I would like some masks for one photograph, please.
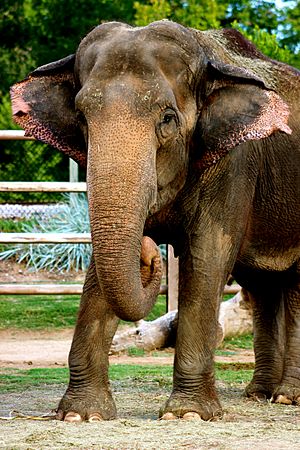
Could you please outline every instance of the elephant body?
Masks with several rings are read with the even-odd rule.
[[[300,73],[295,69],[266,57],[235,30],[196,31],[168,21],[159,21],[144,27],[136,28],[115,22],[97,26],[80,44],[76,54],[37,69],[25,80],[15,85],[11,92],[15,120],[29,133],[68,154],[86,168],[93,248],[93,257],[87,274],[69,360],[70,380],[68,388],[58,408],[58,418],[69,421],[110,419],[116,415],[108,378],[108,353],[119,319],[137,320],[145,316],[152,306],[158,292],[161,274],[160,258],[156,244],[170,243],[179,257],[179,315],[175,354],[173,390],[161,413],[163,418],[188,417],[191,412],[206,420],[222,416],[222,411],[214,385],[213,357],[216,341],[220,298],[226,280],[231,273],[248,294],[254,310],[254,340],[256,364],[253,379],[246,390],[248,396],[258,400],[271,398],[275,402],[287,404],[300,403],[299,194],[300,182]]]

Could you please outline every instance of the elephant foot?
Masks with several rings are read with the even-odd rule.
[[[274,403],[282,404],[287,405],[295,405],[300,406],[300,388],[292,385],[287,384],[283,384],[279,386],[278,386],[276,390],[274,392],[271,401]]]
[[[117,415],[114,401],[110,393],[106,392],[98,395],[93,395],[81,393],[76,395],[68,390],[61,400],[58,407],[56,415],[56,419],[59,420],[72,423],[76,423],[85,421],[92,422],[115,419]]]
[[[178,394],[172,394],[165,407],[161,409],[159,415],[161,420],[171,420],[175,419],[194,420],[201,420],[210,421],[217,420],[222,418],[222,409],[217,397],[208,399],[203,399],[202,397],[198,399],[190,399]]]
[[[261,402],[265,402],[272,397],[272,394],[276,386],[276,385],[273,384],[269,385],[264,385],[259,383],[251,382],[245,389],[245,393],[244,391],[245,396],[254,401]]]

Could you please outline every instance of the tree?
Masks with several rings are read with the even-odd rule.
[[[271,0],[233,0],[228,3],[227,12],[225,17],[222,21],[222,27],[229,27],[234,22],[238,23],[244,30],[250,33],[253,28],[257,27],[270,33],[274,33],[277,29],[281,20],[282,21],[280,9],[276,7],[275,1]]]
[[[30,52],[32,48],[28,45],[32,31],[31,25],[25,11],[25,4],[24,0],[17,0],[13,1],[7,0],[3,0],[0,4],[0,25],[1,45],[0,54],[1,74],[0,97],[7,93],[10,85],[17,80],[26,76],[28,69],[34,61]]]
[[[74,53],[81,39],[93,28],[103,22],[114,20],[119,20],[131,23],[133,22],[133,1],[129,0],[122,2],[114,0],[31,0],[32,6],[31,19],[34,33],[32,37],[32,46],[34,55],[37,62],[41,64],[58,59],[71,53]]]
[[[266,55],[272,59],[278,60],[285,63],[296,67],[300,69],[300,53],[294,53],[286,46],[283,47],[278,41],[275,35],[271,34],[264,30],[259,29],[257,25],[249,32],[243,30],[237,23],[233,23],[232,27],[237,29],[244,34],[246,38],[253,42],[254,45],[258,48]]]
[[[292,5],[284,9],[284,13],[286,17],[286,21],[282,25],[282,31],[283,37],[281,40],[282,44],[287,46],[290,50],[296,52],[299,56],[300,48],[300,0],[293,2],[292,1]],[[289,3],[288,0],[283,0]]]
[[[165,0],[151,0],[148,2],[141,2],[137,1],[134,3],[135,13],[135,23],[138,25],[145,25],[152,21],[158,20],[166,18],[180,23],[187,26],[199,29],[216,28],[220,26],[221,18],[224,17],[226,10],[226,3],[221,4],[216,0],[204,0],[200,2],[196,0],[185,1],[177,0],[173,0],[169,1]]]

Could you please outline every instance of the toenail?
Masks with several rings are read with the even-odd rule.
[[[89,417],[88,422],[98,422],[103,420],[100,414],[98,413],[94,413],[96,414],[93,414]]]
[[[73,423],[77,423],[82,422],[82,418],[81,417],[78,413],[72,412],[68,412],[65,417],[64,420],[66,422]]]
[[[285,404],[286,405],[290,405],[292,404],[292,400],[291,400],[285,396],[284,395],[280,395],[276,398],[275,403]]]
[[[174,420],[178,418],[173,414],[174,413],[169,412],[165,413],[161,418],[161,420]]]
[[[195,412],[188,412],[184,414],[183,417],[184,420],[201,420],[201,418],[199,414]]]

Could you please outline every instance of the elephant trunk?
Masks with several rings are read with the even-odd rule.
[[[120,143],[122,133],[117,135],[116,139],[105,138],[104,129],[101,134],[101,139],[97,139],[99,128],[95,137],[89,129],[89,149],[87,179],[93,249],[98,278],[106,300],[111,306],[117,316],[124,320],[136,321],[146,316],[151,309],[159,292],[162,271],[159,250],[151,239],[143,236],[144,223],[156,189],[155,159],[146,158],[147,150],[141,141],[135,144],[124,142],[124,135]]]

